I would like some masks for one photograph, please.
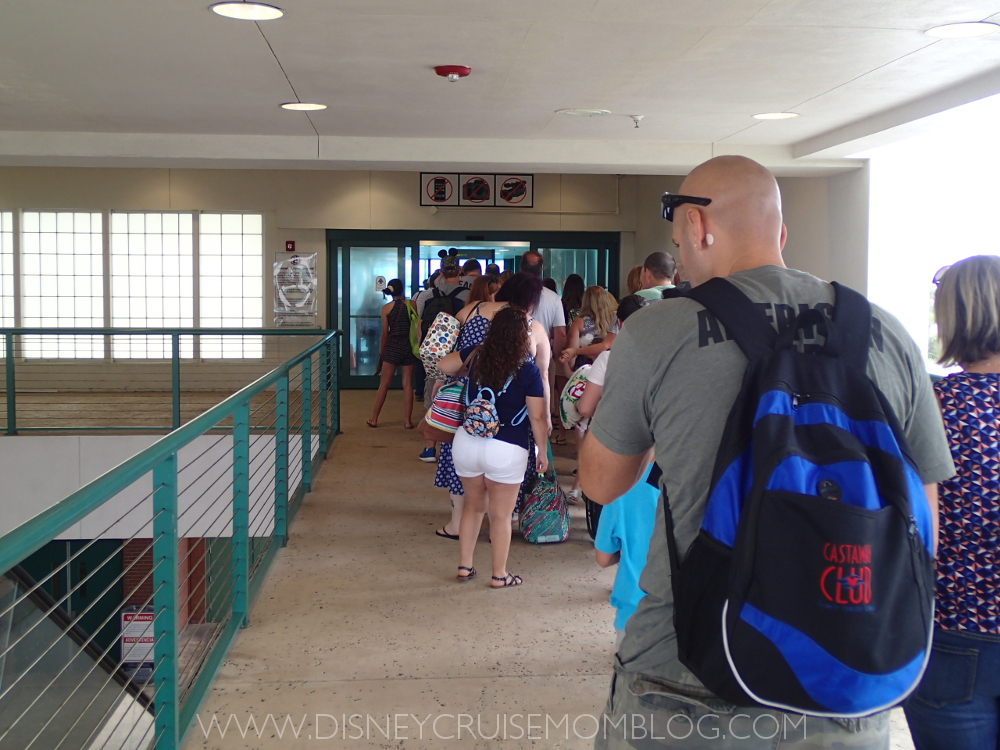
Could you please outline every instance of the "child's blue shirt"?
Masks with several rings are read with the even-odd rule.
[[[610,554],[620,552],[620,559],[610,599],[610,604],[617,609],[614,627],[622,631],[628,619],[635,610],[644,593],[637,584],[645,564],[651,536],[654,528],[659,489],[650,485],[647,481],[652,467],[651,463],[641,480],[625,494],[603,508],[599,519],[595,545],[597,550]]]

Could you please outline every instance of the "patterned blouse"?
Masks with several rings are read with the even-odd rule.
[[[957,474],[939,485],[941,525],[937,566],[937,624],[944,629],[1000,634],[1000,469],[1000,374],[955,373],[940,380],[934,386],[940,400],[943,416]]]

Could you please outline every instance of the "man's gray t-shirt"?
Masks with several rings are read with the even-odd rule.
[[[631,316],[614,343],[600,403],[589,428],[594,437],[614,454],[635,456],[655,445],[656,460],[662,470],[661,489],[669,499],[681,556],[694,540],[701,525],[716,455],[728,415],[741,386],[747,360],[714,316],[692,299],[676,298],[643,308]],[[886,396],[902,426],[914,461],[925,484],[937,483],[955,473],[937,404],[919,350],[895,317],[874,306],[868,373]],[[642,673],[682,685],[701,686],[698,680],[678,660],[673,621],[673,601],[662,501],[639,586],[647,594],[628,623],[618,656],[627,672]],[[764,266],[728,276],[781,332],[808,306],[832,315],[835,294],[831,285],[805,273],[773,266]]]
[[[552,337],[553,328],[566,327],[565,314],[561,299],[558,294],[547,288],[543,287],[538,305],[531,316],[540,323],[548,336]]]

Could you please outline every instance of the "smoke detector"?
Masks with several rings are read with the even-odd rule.
[[[437,75],[447,78],[448,81],[455,82],[462,78],[469,76],[471,72],[471,68],[467,66],[457,65],[442,65],[434,68]]]

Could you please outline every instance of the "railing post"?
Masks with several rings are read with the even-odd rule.
[[[320,455],[326,457],[328,436],[327,431],[327,400],[328,393],[326,388],[327,380],[327,368],[328,354],[326,344],[318,350],[319,374],[318,390],[317,388],[319,401],[317,431],[318,429],[319,441],[318,450]]]
[[[16,420],[16,389],[15,366],[14,335],[8,332],[5,336],[6,348],[5,356],[6,394],[6,435],[17,435]]]
[[[232,548],[233,562],[233,617],[239,621],[241,628],[247,627],[248,621],[249,555],[249,458],[250,454],[249,437],[250,406],[249,400],[234,409],[233,418],[233,526]]]
[[[172,403],[172,429],[180,428],[181,420],[180,395],[180,335],[175,333],[171,335],[172,352],[171,363],[171,381]]]
[[[338,335],[335,339],[337,370],[336,368],[331,374],[334,379],[334,383],[332,387],[335,399],[335,406],[334,411],[336,418],[335,434],[340,434],[342,425],[341,406],[341,399],[340,378],[341,370],[339,369],[343,354],[341,350],[342,335]]]
[[[178,565],[177,454],[173,453],[153,469],[153,549],[154,661],[156,750],[176,750],[179,742],[178,711],[179,713],[177,642],[178,618]]]
[[[289,378],[287,372],[277,380],[276,389],[275,473],[275,507],[274,511],[275,535],[280,541],[282,547],[287,545],[288,465],[289,437],[288,432],[288,398]]]
[[[312,382],[311,356],[305,359],[302,363],[301,392],[301,432],[302,436],[301,451],[302,475],[302,494],[308,493],[311,488],[311,395]]]

